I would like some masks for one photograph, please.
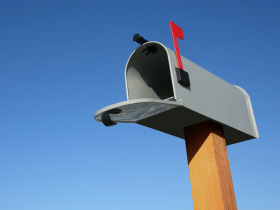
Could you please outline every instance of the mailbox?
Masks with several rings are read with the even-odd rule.
[[[113,125],[117,123],[136,123],[184,139],[184,127],[210,120],[215,122],[223,126],[226,141],[227,145],[259,137],[251,103],[250,98],[246,91],[240,87],[232,85],[182,56],[182,63],[184,67],[184,72],[189,81],[188,85],[181,84],[178,79],[181,70],[177,68],[177,65],[175,52],[158,42],[146,42],[139,47],[132,53],[127,62],[125,70],[125,76],[127,101],[111,105],[97,111],[94,116],[96,120],[102,122],[106,125]]]

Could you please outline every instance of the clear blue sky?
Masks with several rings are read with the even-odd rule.
[[[193,209],[186,153],[183,140],[134,124],[122,124],[109,128],[94,120],[93,115],[97,110],[108,105],[126,100],[124,76],[125,64],[132,51],[139,46],[131,40],[134,33],[139,33],[149,40],[159,41],[173,50],[173,43],[168,21],[173,21],[183,29],[186,39],[179,42],[181,54],[210,71],[231,83],[241,86],[250,94],[260,135],[259,139],[228,146],[228,152],[238,209],[243,210],[275,210],[279,209],[280,170],[279,165],[280,158],[279,149],[280,143],[279,124],[280,90],[279,85],[280,67],[280,5],[279,1],[163,1],[81,1],[17,1],[1,1],[0,8],[0,180],[0,210],[141,210],[145,209],[162,210],[178,210]]]

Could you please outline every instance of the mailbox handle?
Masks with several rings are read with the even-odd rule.
[[[183,66],[182,64],[180,52],[178,44],[177,38],[179,38],[183,40],[184,40],[184,36],[183,31],[181,28],[171,21],[170,20],[170,25],[173,39],[175,50],[176,57],[177,61],[178,67],[183,70]]]

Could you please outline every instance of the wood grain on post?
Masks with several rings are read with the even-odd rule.
[[[193,199],[194,209],[197,210],[235,210],[237,209],[231,174],[230,169],[225,141],[222,126],[210,121],[208,121],[184,128],[188,161],[191,185]]]

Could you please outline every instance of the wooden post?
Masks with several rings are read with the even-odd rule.
[[[208,121],[184,128],[187,153],[190,177],[192,192],[194,208],[196,210],[236,210],[237,208],[228,158],[222,126],[210,121]]]

